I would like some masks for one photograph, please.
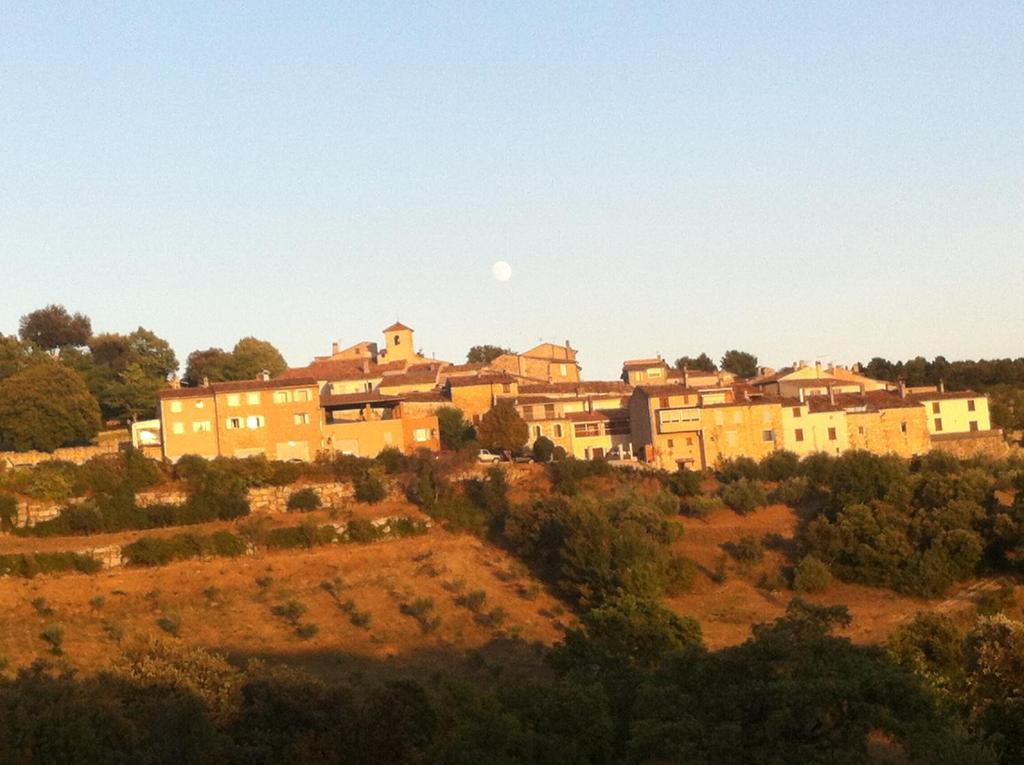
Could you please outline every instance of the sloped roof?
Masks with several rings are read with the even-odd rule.
[[[403,331],[415,331],[411,328],[399,322],[395,322],[395,323],[388,327],[383,330],[383,332]]]
[[[451,387],[467,387],[481,385],[506,384],[511,384],[516,382],[516,378],[510,374],[504,373],[494,373],[492,374],[483,374],[476,376],[454,377],[450,377],[447,384]]]
[[[289,379],[284,379],[231,381],[212,383],[210,385],[162,389],[158,394],[160,399],[172,399],[210,396],[222,393],[259,391],[271,389],[279,389],[303,387],[315,387],[317,383],[316,379],[305,377],[297,377]]]
[[[560,393],[577,395],[586,394],[599,394],[604,393],[626,395],[632,392],[632,386],[619,380],[613,381],[590,381],[568,382],[535,383],[521,384],[519,389],[522,394],[541,394]]]

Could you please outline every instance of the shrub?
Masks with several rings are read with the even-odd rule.
[[[508,614],[502,607],[496,607],[485,613],[478,613],[475,618],[478,623],[485,626],[499,627],[506,621]]]
[[[16,497],[10,494],[0,494],[0,531],[12,531],[17,517],[18,503]]]
[[[772,499],[777,502],[791,506],[798,506],[807,496],[809,488],[809,479],[804,476],[795,476],[783,480],[777,487],[772,495]]]
[[[378,528],[370,521],[366,519],[354,518],[348,522],[346,527],[349,539],[354,542],[361,543],[369,543],[379,538],[380,532]]]
[[[307,607],[300,602],[294,599],[289,599],[284,603],[274,606],[271,610],[274,615],[293,623],[296,623],[307,611]]]
[[[567,452],[565,448],[560,445],[556,445],[553,450],[552,455],[552,461],[559,462],[564,461],[567,457]]]
[[[730,483],[744,479],[751,481],[759,480],[763,477],[760,465],[753,458],[743,456],[722,461],[717,470],[718,476],[722,482]]]
[[[688,517],[703,518],[715,511],[723,507],[724,503],[720,497],[709,495],[698,495],[696,496],[685,497],[680,500],[680,513]]]
[[[432,632],[438,628],[441,622],[440,617],[432,615],[434,610],[434,603],[432,598],[418,598],[411,602],[402,603],[400,606],[400,612],[405,615],[414,618],[419,624],[423,633],[426,634]]]
[[[350,615],[350,622],[355,626],[365,629],[369,627],[371,620],[371,614],[366,611],[353,610]]]
[[[36,597],[30,603],[38,615],[43,616],[52,616],[54,612],[53,608],[49,606],[46,599],[42,597]]]
[[[102,609],[106,602],[105,597],[101,595],[96,595],[91,598],[89,602],[91,607],[96,610]]]
[[[702,474],[699,472],[691,470],[681,465],[675,473],[670,474],[666,482],[668,489],[674,494],[679,497],[693,497],[699,495],[701,491]]]
[[[320,496],[314,489],[307,487],[294,492],[289,497],[287,501],[287,509],[290,511],[298,511],[305,512],[314,510],[319,508],[323,505]]]
[[[722,489],[721,498],[724,503],[736,512],[744,514],[751,512],[758,507],[767,504],[767,498],[763,486],[760,481],[752,480],[745,478],[739,478]]]
[[[40,636],[44,641],[50,645],[50,652],[55,655],[59,655],[63,654],[64,630],[61,626],[53,624],[44,628]]]
[[[691,590],[696,579],[698,569],[696,563],[686,556],[677,555],[670,558],[666,565],[666,576],[665,593],[671,597],[678,596]]]
[[[94,573],[102,569],[102,563],[88,554],[65,552],[34,553],[0,555],[0,575],[10,575],[31,578],[41,573],[50,573],[70,571],[76,571],[84,573]]]
[[[306,640],[313,638],[319,631],[318,625],[311,623],[308,623],[297,626],[295,631],[297,636],[301,639]]]
[[[486,592],[482,590],[475,590],[465,595],[461,596],[457,599],[457,603],[475,613],[479,612],[483,606],[487,598]]]
[[[212,554],[221,557],[237,557],[246,553],[247,546],[244,540],[240,537],[228,531],[217,531],[212,534],[210,538],[210,550]]]
[[[784,450],[779,450],[766,455],[761,461],[760,466],[763,477],[767,480],[774,481],[783,481],[797,475],[800,467],[800,459],[798,455],[790,451]]]
[[[279,549],[310,548],[335,541],[337,537],[336,531],[332,525],[318,525],[308,521],[298,526],[272,529],[267,532],[265,538],[265,546],[270,549]]]
[[[160,616],[156,621],[157,626],[165,632],[175,637],[179,636],[181,628],[182,622],[181,616],[175,613]]]
[[[405,455],[402,451],[394,447],[387,447],[380,452],[375,459],[383,468],[386,474],[393,475],[402,472],[408,468],[410,458]]]
[[[381,501],[387,497],[387,490],[383,481],[373,472],[366,470],[360,475],[355,484],[355,497],[358,501],[373,504]]]
[[[761,542],[754,537],[749,535],[744,535],[737,543],[727,545],[727,552],[739,563],[745,566],[749,566],[759,563],[763,560],[763,548]]]
[[[541,436],[535,440],[532,448],[532,452],[534,460],[539,463],[545,463],[551,461],[555,447],[555,443],[545,436]]]
[[[812,555],[806,555],[794,569],[793,580],[793,588],[799,592],[812,593],[819,592],[829,587],[832,581],[832,576],[828,565]]]

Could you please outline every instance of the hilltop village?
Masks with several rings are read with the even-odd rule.
[[[499,402],[510,402],[529,426],[528,446],[543,436],[577,459],[616,458],[663,469],[707,469],[727,459],[743,456],[759,459],[776,450],[787,450],[802,456],[817,452],[837,455],[851,448],[910,457],[938,448],[962,455],[991,451],[1003,443],[1000,430],[992,430],[987,396],[969,390],[948,391],[942,386],[914,387],[869,378],[856,368],[800,362],[779,370],[760,368],[754,377],[742,380],[729,373],[675,369],[660,357],[625,361],[620,380],[585,380],[573,346],[544,343],[521,353],[504,353],[485,363],[453,363],[425,357],[417,352],[413,329],[397,322],[384,330],[384,344],[364,340],[346,347],[334,342],[331,353],[274,377],[264,373],[258,379],[184,386],[175,380],[160,394],[159,419],[134,423],[133,442],[145,451],[173,462],[188,453],[207,457],[264,455],[271,459],[309,461],[321,454],[343,453],[372,458],[388,447],[407,452],[441,449],[437,412],[444,407],[458,408],[469,422],[476,423]]]

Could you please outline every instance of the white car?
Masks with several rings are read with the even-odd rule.
[[[481,449],[478,454],[477,461],[483,463],[497,463],[501,461],[501,456],[485,449]]]

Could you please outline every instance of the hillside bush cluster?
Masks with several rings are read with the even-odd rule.
[[[0,761],[319,763],[547,763],[756,762],[859,763],[869,761],[880,737],[913,762],[994,764],[1020,761],[1020,733],[1014,729],[1011,665],[1004,658],[1018,639],[1020,624],[997,619],[978,625],[962,652],[930,654],[927,631],[908,639],[899,653],[855,645],[830,633],[833,626],[849,623],[845,608],[820,608],[794,601],[783,618],[757,627],[744,644],[710,653],[702,647],[697,626],[644,600],[623,594],[589,611],[548,656],[552,673],[505,673],[500,683],[476,684],[442,675],[426,685],[407,679],[349,685],[313,678],[299,671],[254,661],[239,669],[218,655],[163,639],[132,646],[112,671],[83,677],[57,673],[40,663],[0,681],[0,714],[20,724],[0,729]],[[970,714],[944,704],[917,671],[932,667],[962,669]],[[407,609],[429,620],[431,610],[425,601]]]

